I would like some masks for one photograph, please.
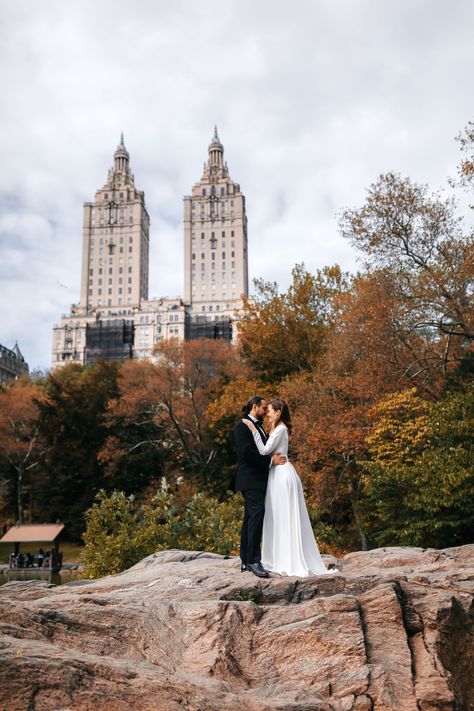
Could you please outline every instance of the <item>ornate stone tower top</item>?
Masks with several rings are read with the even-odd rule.
[[[115,172],[128,172],[129,168],[129,154],[125,146],[124,141],[124,136],[122,131],[120,142],[114,155],[114,168]]]
[[[227,164],[224,160],[224,149],[215,126],[213,137],[208,147],[208,159],[205,164],[201,180],[193,185],[190,195],[184,197],[184,254],[185,302],[192,305],[192,314],[214,320],[223,316],[232,317],[236,308],[240,308],[243,296],[248,296],[247,221],[244,195],[240,192],[240,185],[230,178]]]
[[[149,223],[149,217],[146,209],[144,192],[136,189],[129,163],[130,159],[122,133],[115,153],[113,166],[108,172],[106,184],[95,193],[95,201],[84,203],[83,242],[83,259],[80,307],[87,313],[108,307],[122,309],[126,306],[137,306],[148,297]]]
[[[208,148],[208,161],[204,165],[202,181],[211,182],[217,182],[220,180],[229,178],[229,174],[227,164],[223,161],[224,149],[223,145],[220,141],[217,130],[217,125],[214,128],[214,136]]]

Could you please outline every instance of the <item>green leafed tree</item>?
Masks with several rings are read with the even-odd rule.
[[[436,403],[426,403],[411,391],[392,396],[381,402],[378,407],[379,421],[369,441],[370,461],[364,462],[364,509],[372,541],[378,545],[416,545],[442,547],[472,542],[474,531],[474,389],[472,385],[462,392],[457,392]]]

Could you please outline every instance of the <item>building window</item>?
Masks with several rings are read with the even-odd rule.
[[[225,270],[226,268],[226,263],[224,260],[222,263],[222,270]]]
[[[131,273],[132,272],[132,268],[130,265],[128,268],[128,273]]]
[[[220,192],[220,193],[222,197],[225,193],[225,188],[223,187],[221,187]]]
[[[204,187],[202,190],[202,196],[206,196],[206,190]]]
[[[224,250],[222,253],[222,258],[224,261],[226,257],[225,252]]]
[[[235,253],[233,250],[231,253],[231,257],[234,258],[235,257]]]
[[[235,233],[233,229],[231,232],[231,237],[234,237],[235,235]]]
[[[212,260],[215,261],[215,252],[212,252]]]
[[[128,294],[131,294],[132,292],[132,288],[130,287],[128,287]]]
[[[102,290],[100,287],[98,290],[98,295],[102,295]]]
[[[196,258],[196,257],[195,253],[192,253],[192,260],[195,260]]]
[[[205,259],[205,253],[201,253],[201,259]]]
[[[110,287],[108,290],[108,294],[111,295],[112,294],[112,290]]]

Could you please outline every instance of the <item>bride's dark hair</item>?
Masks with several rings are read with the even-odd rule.
[[[281,398],[276,398],[269,401],[268,405],[271,405],[274,410],[280,412],[280,416],[277,423],[282,422],[285,424],[290,435],[292,431],[292,425],[290,412],[287,403]]]

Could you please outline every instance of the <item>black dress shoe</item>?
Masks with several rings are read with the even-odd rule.
[[[242,563],[240,568],[241,572],[248,572],[249,570],[248,565],[243,563]]]
[[[247,569],[251,571],[255,576],[262,578],[267,578],[269,577],[269,573],[261,566],[261,563],[255,563],[253,564],[247,564]]]

